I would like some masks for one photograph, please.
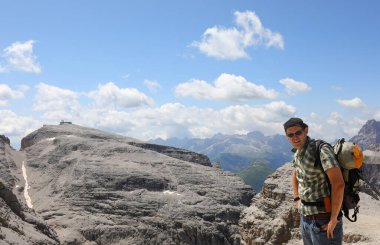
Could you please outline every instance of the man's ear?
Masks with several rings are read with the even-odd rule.
[[[308,127],[307,127],[304,129],[306,135],[307,133],[308,135]]]

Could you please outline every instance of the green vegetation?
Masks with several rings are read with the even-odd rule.
[[[216,157],[211,159],[212,162],[218,162],[223,170],[231,171],[232,172],[237,173],[241,171],[247,167],[252,161],[252,158],[232,153],[221,153]]]
[[[256,192],[260,192],[262,188],[264,182],[268,175],[272,174],[275,170],[274,168],[271,168],[266,165],[267,164],[254,162],[249,166],[244,169],[238,173],[238,177],[239,176],[243,179],[245,183],[251,186]]]

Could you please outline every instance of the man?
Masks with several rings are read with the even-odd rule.
[[[308,136],[308,125],[299,118],[290,118],[283,126],[289,141],[293,147],[294,154],[293,166],[292,183],[295,207],[297,208],[301,216],[300,223],[301,234],[305,245],[315,245],[342,244],[343,232],[343,228],[341,210],[344,188],[344,180],[338,163],[331,148],[326,145],[322,145],[320,156],[322,168],[315,165],[316,141]]]

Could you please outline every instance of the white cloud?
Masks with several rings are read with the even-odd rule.
[[[282,123],[295,113],[295,108],[281,101],[276,101],[268,104],[257,106],[242,105],[226,107],[221,109],[201,108],[193,106],[188,107],[178,103],[173,103],[165,104],[159,107],[143,107],[128,111],[102,110],[97,109],[83,111],[80,116],[79,122],[83,123],[87,126],[91,121],[91,126],[98,128],[105,129],[129,136],[145,140],[159,137],[163,138],[174,137],[210,137],[219,132],[229,134],[247,132],[255,130],[259,130],[267,134],[282,133]]]
[[[291,78],[284,78],[279,81],[283,86],[284,84],[287,94],[291,96],[295,95],[299,93],[303,93],[311,91],[311,87],[307,84],[303,82],[297,81]]]
[[[365,123],[366,121],[357,117],[353,116],[348,118],[338,112],[331,112],[328,116],[318,115],[318,117],[313,117],[309,120],[310,119],[305,118],[305,122],[309,125],[309,135],[314,138],[318,138],[323,139],[331,143],[335,143],[336,140],[340,138],[346,138],[347,141],[353,136],[357,134],[360,129]]]
[[[380,110],[379,109],[375,111],[373,117],[375,120],[380,121]]]
[[[365,104],[360,98],[356,97],[350,100],[341,100],[343,99],[337,100],[337,103],[345,107],[355,108],[359,109],[361,108],[365,108],[366,106]]]
[[[198,99],[212,100],[235,101],[240,101],[252,99],[275,99],[278,95],[277,91],[270,89],[266,89],[264,86],[255,84],[246,80],[244,77],[230,74],[223,73],[215,80],[213,86],[205,81],[201,80],[193,80],[188,82],[182,83],[176,86],[175,91],[176,96],[181,97],[190,97]]]
[[[66,89],[64,89],[43,83],[39,83],[36,87],[37,89],[37,93],[35,97],[35,102],[33,106],[34,110],[44,112],[44,119],[54,120],[69,119],[79,114],[80,109],[80,105],[78,101],[80,94],[76,92]]]
[[[13,69],[22,71],[27,72],[36,73],[40,73],[41,71],[40,65],[36,62],[36,58],[33,53],[33,48],[34,40],[30,40],[23,43],[19,42],[14,43],[10,46],[4,49],[4,53],[3,55],[6,59],[6,65],[0,68],[0,72],[8,71]]]
[[[161,86],[160,85],[157,81],[147,80],[144,81],[145,86],[147,86],[149,90],[154,91],[158,90]]]
[[[97,106],[104,108],[126,108],[137,107],[145,105],[153,106],[154,102],[151,98],[134,88],[120,88],[112,82],[110,82],[104,85],[100,84],[98,87],[98,90],[88,93],[89,97],[95,100]]]
[[[198,42],[193,42],[192,46],[197,47],[201,52],[206,54],[206,55],[220,59],[228,59],[233,60],[241,58],[247,58],[250,56],[246,53],[245,49],[249,47],[261,45],[268,47],[276,47],[282,49],[284,48],[284,42],[281,34],[273,32],[263,26],[259,18],[255,13],[250,11],[242,12],[236,11],[234,14],[237,27],[229,28],[218,27],[216,26],[209,28],[203,33],[202,41]]]
[[[310,115],[311,118],[314,119],[320,119],[321,118],[321,114],[320,116],[319,114],[315,112],[311,112]]]
[[[18,99],[23,97],[25,92],[29,89],[28,88],[26,85],[21,85],[18,90],[15,90],[11,88],[6,84],[0,84],[0,106],[8,105],[8,100],[13,99]]]
[[[18,147],[21,143],[21,139],[34,130],[43,125],[36,120],[31,117],[26,117],[17,115],[16,113],[10,110],[0,110],[0,132],[11,140],[11,145]]]

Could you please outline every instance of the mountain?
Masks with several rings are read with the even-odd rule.
[[[207,155],[212,162],[217,162],[222,169],[236,173],[244,179],[245,183],[250,184],[256,190],[260,190],[262,186],[264,179],[271,173],[285,162],[290,161],[293,155],[290,150],[291,147],[286,137],[282,135],[265,136],[260,131],[255,131],[244,135],[228,135],[218,134],[210,138],[200,139],[196,138],[186,139],[170,138],[166,140],[161,139],[151,140],[150,142],[159,144],[172,146],[186,149]],[[255,162],[260,162],[265,164],[265,170],[261,167],[255,166]],[[253,180],[251,176],[260,176],[260,180]]]
[[[248,184],[257,192],[261,191],[264,182],[267,177],[268,176],[275,171],[273,168],[268,167],[266,163],[260,162],[258,159],[257,161],[253,161],[253,163],[238,173],[238,177],[239,176],[243,179],[246,184]]]
[[[197,138],[188,138],[182,139],[174,138],[170,138],[166,140],[159,139],[152,140],[148,142],[159,144],[172,146],[186,149],[206,155],[213,161],[221,160],[220,164],[224,169],[236,172],[241,170],[250,164],[254,160],[271,158],[270,164],[276,168],[291,158],[290,146],[285,136],[281,135],[265,136],[260,131],[255,131],[244,135],[228,135],[218,134],[210,138],[201,139]],[[241,162],[240,166],[235,166],[231,159],[226,159],[222,156],[236,157],[240,163]]]
[[[7,239],[5,244],[18,243],[11,240],[15,237],[26,244],[132,244],[226,244],[242,244],[238,225],[240,214],[251,202],[254,191],[236,175],[211,166],[209,159],[204,155],[186,150],[144,142],[138,140],[72,124],[46,125],[23,138],[20,151],[16,151],[7,146],[0,158],[2,165],[1,182],[6,184],[10,198],[4,194],[0,195],[1,208],[0,221],[2,226],[15,226],[12,232],[1,228],[1,238]],[[9,212],[16,221],[4,223],[9,219]],[[30,214],[25,219],[23,214]]]
[[[351,142],[354,142],[360,145],[363,149],[367,149],[376,151],[380,150],[380,122],[375,120],[370,120],[365,123],[365,124],[360,130],[357,135],[350,139]]]

